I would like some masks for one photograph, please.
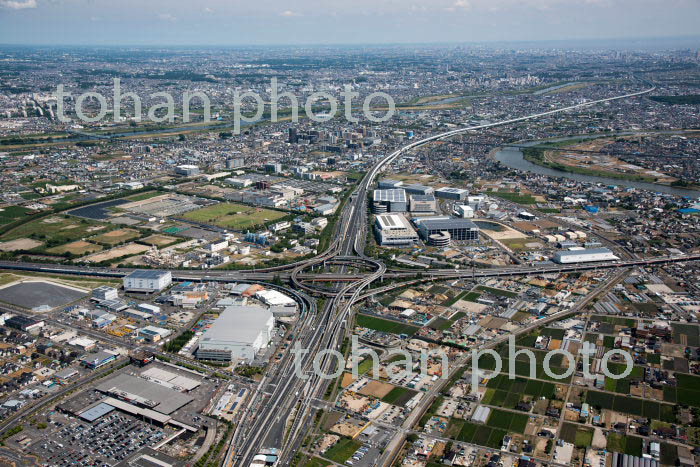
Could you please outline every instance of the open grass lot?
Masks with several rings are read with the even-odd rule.
[[[632,415],[641,416],[667,422],[675,422],[675,417],[673,410],[673,406],[669,404],[665,404],[650,400],[645,400],[621,395],[617,395],[589,390],[586,394],[585,399],[590,405],[597,408],[613,410]]]
[[[90,239],[98,243],[105,244],[109,246],[115,245],[137,238],[141,235],[138,231],[131,229],[117,229],[94,237]]]
[[[610,316],[605,316],[595,315],[591,317],[591,321],[603,323],[608,323],[614,325],[619,325],[625,327],[633,327],[637,324],[635,319]]]
[[[0,286],[21,280],[32,280],[49,279],[54,282],[72,286],[90,289],[96,288],[103,285],[118,286],[121,284],[121,280],[115,279],[104,279],[77,277],[69,275],[49,274],[43,274],[31,273],[31,276],[25,276],[14,272],[0,271]]]
[[[135,195],[129,196],[125,199],[127,199],[131,201],[141,201],[162,195],[164,193],[157,191],[152,191],[150,192],[140,193]]]
[[[261,226],[268,222],[274,221],[286,216],[284,212],[261,208],[251,207],[235,203],[220,203],[214,205],[188,212],[183,215],[183,218],[197,222],[209,224],[233,230],[245,230],[257,226]]]
[[[27,208],[19,206],[8,206],[0,209],[0,225],[7,224],[27,215],[27,213],[31,213],[34,212]]]
[[[19,226],[7,232],[0,237],[1,242],[23,238],[35,239],[44,243],[43,247],[34,248],[37,252],[43,249],[48,249],[85,238],[108,230],[112,227],[102,223],[74,217],[56,215],[35,220]]]
[[[343,438],[325,452],[323,456],[326,458],[341,464],[351,457],[362,445],[360,442],[349,438]]]
[[[418,331],[418,327],[372,316],[360,314],[358,314],[356,320],[357,326],[363,327],[387,333],[412,335]]]
[[[414,397],[417,392],[406,388],[397,386],[393,389],[385,396],[381,400],[387,403],[403,407],[410,399]]]
[[[700,345],[700,326],[692,324],[676,323],[672,323],[673,337],[673,342],[676,344],[696,347]]]
[[[51,253],[60,254],[70,253],[74,255],[79,256],[96,252],[101,251],[104,247],[85,241],[80,240],[73,242],[56,247],[48,249],[47,252]]]
[[[463,442],[477,444],[497,449],[501,448],[503,437],[509,433],[502,429],[494,428],[484,425],[472,423],[456,419],[451,419],[447,431],[448,436]]]
[[[625,436],[618,433],[610,433],[607,438],[607,449],[608,451],[624,453],[634,456],[641,457],[642,453],[642,438],[631,436]]]

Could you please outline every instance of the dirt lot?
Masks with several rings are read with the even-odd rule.
[[[81,259],[90,262],[99,262],[112,260],[120,257],[142,253],[148,251],[149,247],[133,243],[125,245],[100,253],[87,256]]]
[[[21,238],[9,241],[0,243],[0,251],[8,252],[12,251],[25,250],[29,250],[37,247],[43,245],[43,242],[27,238]]]
[[[93,238],[97,242],[102,243],[110,245],[115,245],[138,237],[140,234],[139,232],[131,229],[118,229],[113,231],[105,233]]]
[[[67,252],[71,253],[75,255],[82,255],[96,252],[101,251],[104,247],[85,241],[80,240],[74,242],[63,245],[49,249],[48,252],[53,253],[62,254]]]
[[[372,396],[379,398],[385,397],[395,387],[391,384],[378,381],[371,381],[359,391],[360,394]]]
[[[153,245],[159,247],[165,246],[170,244],[177,240],[177,238],[165,235],[154,234],[145,238],[141,241],[149,245]]]

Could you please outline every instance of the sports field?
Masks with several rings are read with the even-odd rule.
[[[274,221],[288,215],[283,212],[262,208],[246,206],[241,204],[233,203],[220,203],[214,205],[188,212],[183,214],[183,218],[197,222],[214,225],[220,227],[235,230],[245,230],[258,226],[262,226],[268,222]]]

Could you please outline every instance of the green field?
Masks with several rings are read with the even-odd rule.
[[[484,404],[513,409],[527,396],[534,398],[544,397],[548,399],[554,398],[556,394],[556,386],[552,383],[519,377],[511,380],[507,374],[501,374],[491,379],[487,382],[487,390],[482,401]]]
[[[456,419],[451,419],[446,432],[447,436],[462,442],[477,444],[497,449],[501,447],[503,437],[509,433],[505,430],[491,427],[479,424],[479,425]]]
[[[572,377],[571,375],[561,378],[552,378],[544,372],[543,361],[547,352],[540,350],[531,350],[536,358],[536,363],[535,367],[536,373],[534,376],[538,379],[554,381],[558,383],[568,383]],[[517,376],[527,378],[531,377],[529,359],[525,354],[518,354],[513,365],[514,371]],[[550,372],[556,375],[562,375],[569,369],[568,365],[568,361],[564,361],[564,356],[560,354],[555,354],[549,361]],[[480,369],[495,370],[496,366],[495,360],[490,354],[479,356],[478,365]],[[508,352],[504,349],[500,351],[502,365],[501,372],[507,376],[511,363],[508,357]]]
[[[500,191],[498,192],[489,192],[490,195],[493,195],[512,202],[525,205],[532,205],[538,203],[532,195],[525,195],[517,193]]]
[[[394,405],[400,406],[404,406],[410,399],[414,397],[417,392],[406,388],[397,386],[393,389],[385,396],[381,400],[384,402]]]
[[[607,449],[608,451],[624,453],[634,456],[641,457],[642,453],[642,438],[634,436],[627,436],[616,433],[610,433],[607,437]]]
[[[0,209],[0,224],[7,224],[27,215],[27,213],[34,212],[29,209],[24,207],[18,206],[10,206]]]
[[[413,335],[418,331],[418,327],[372,316],[360,314],[358,314],[356,318],[356,325],[362,327],[388,333]]]
[[[324,457],[338,463],[342,464],[354,454],[362,445],[360,442],[349,438],[342,438],[322,455]]]
[[[672,405],[660,403],[655,401],[636,398],[621,395],[617,395],[589,390],[586,394],[585,401],[595,408],[614,410],[628,414],[650,418],[667,422],[675,422],[675,417]],[[663,395],[666,396],[666,390]]]
[[[524,433],[526,427],[529,419],[528,415],[500,410],[493,408],[486,424],[492,428],[505,430],[511,432]]]
[[[235,230],[244,230],[262,227],[268,223],[287,216],[285,212],[261,208],[252,207],[234,203],[221,203],[206,207],[185,213],[182,217],[186,219],[201,223],[214,225],[220,227]]]

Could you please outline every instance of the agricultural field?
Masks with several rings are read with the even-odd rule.
[[[674,403],[686,405],[694,407],[700,407],[700,376],[695,376],[686,374],[676,373],[677,385],[676,387],[668,386],[664,387],[664,401]]]
[[[384,402],[402,407],[417,394],[417,392],[406,388],[396,386],[387,394],[381,399]]]
[[[543,366],[543,362],[547,352],[539,350],[531,350],[536,357],[535,368],[535,375],[530,375],[530,368],[529,357],[521,353],[517,355],[513,365],[514,371],[516,375],[526,378],[533,376],[539,379],[553,381],[559,383],[567,383],[571,381],[572,375],[559,378],[553,378],[546,374]],[[563,354],[555,354],[549,361],[550,372],[556,375],[564,375],[570,368],[567,361],[565,363]],[[479,357],[478,364],[479,369],[496,370],[496,362],[492,355],[486,354]],[[508,375],[511,362],[508,358],[508,350],[502,349],[499,353],[501,357],[502,364],[501,373]]]
[[[419,328],[411,325],[367,315],[358,314],[356,318],[356,325],[362,327],[388,333],[413,335],[417,332]]]
[[[590,390],[585,394],[585,401],[593,407],[597,409],[607,409],[632,415],[647,417],[647,418],[669,422],[675,422],[675,417],[673,405],[648,400]]]
[[[247,206],[235,203],[220,203],[214,205],[188,212],[182,215],[183,218],[197,222],[214,225],[220,227],[235,230],[246,230],[265,225],[266,223],[275,221],[288,215],[284,212],[261,208]]]
[[[32,213],[33,211],[27,208],[19,206],[8,206],[0,209],[0,225],[7,224],[12,222],[27,215]]]
[[[506,374],[502,374],[488,381],[487,386],[487,390],[482,401],[483,404],[513,409],[528,395],[530,400],[542,397],[549,399],[553,399],[556,394],[556,387],[553,383],[517,377],[513,381]]]
[[[529,419],[529,416],[525,414],[496,409],[492,409],[490,416],[486,423],[486,425],[496,429],[502,429],[509,432],[524,433]]]
[[[484,425],[472,423],[457,419],[451,419],[446,432],[447,436],[463,442],[476,444],[497,449],[501,448],[503,437],[507,435],[508,431]]]

